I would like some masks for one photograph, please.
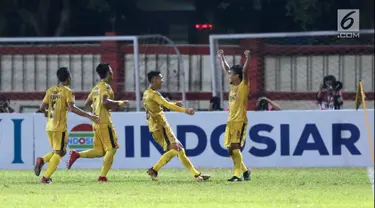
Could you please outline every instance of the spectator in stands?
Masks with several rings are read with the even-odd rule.
[[[342,109],[343,103],[343,99],[341,90],[343,86],[341,82],[336,80],[336,78],[332,75],[327,75],[329,76],[325,76],[321,84],[318,92],[316,97],[317,103],[320,109],[323,110],[337,110]]]
[[[281,110],[281,107],[275,102],[271,100],[266,97],[260,97],[257,102],[256,105],[256,111],[272,111]]]
[[[11,107],[10,106],[10,100],[4,96],[2,95],[0,95],[0,113],[13,113],[15,112],[13,108]]]
[[[223,111],[222,107],[221,109],[221,104],[220,97],[215,96],[211,98],[209,107],[208,111]]]

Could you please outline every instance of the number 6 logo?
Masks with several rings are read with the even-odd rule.
[[[354,19],[351,17],[350,16],[355,13],[356,13],[356,11],[352,11],[350,12],[346,15],[343,18],[340,23],[342,29],[346,30],[351,28],[352,27],[354,23]],[[347,25],[344,24],[347,22],[350,21]]]
[[[341,32],[355,32],[359,31],[359,10],[357,9],[339,9],[337,13],[337,30]]]

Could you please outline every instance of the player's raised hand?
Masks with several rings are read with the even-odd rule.
[[[194,115],[195,113],[194,109],[192,108],[186,108],[186,109],[185,113],[189,115]]]
[[[95,123],[98,124],[100,123],[100,118],[98,116],[94,115],[90,115],[89,119]]]
[[[244,54],[247,59],[249,57],[251,53],[250,54],[250,50],[246,50],[245,49]]]
[[[182,101],[178,101],[177,103],[176,101],[176,105],[180,107],[183,107],[183,105]]]
[[[224,52],[221,48],[220,51],[219,49],[217,53],[219,57],[223,57],[224,56]]]

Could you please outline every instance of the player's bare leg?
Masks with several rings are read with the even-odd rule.
[[[241,145],[238,143],[233,143],[228,149],[228,151],[233,161],[234,167],[234,172],[233,176],[229,179],[227,180],[230,182],[238,182],[242,181],[241,176],[241,170],[242,158],[241,149],[240,151]]]

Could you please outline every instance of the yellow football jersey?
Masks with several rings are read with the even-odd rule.
[[[46,94],[43,100],[43,103],[48,104],[48,119],[46,127],[47,132],[48,131],[66,131],[67,129],[67,115],[69,110],[69,106],[68,103],[74,103],[74,99],[73,94],[71,89],[66,86],[53,86],[46,91]]]
[[[113,100],[114,98],[114,93],[110,86],[110,85],[103,81],[101,81],[94,87],[90,93],[88,98],[93,101],[92,107],[93,111],[92,113],[100,118],[100,124],[95,124],[94,122],[94,127],[95,125],[106,126],[112,126],[112,122],[110,118],[111,114],[110,110],[105,107],[103,103],[103,97],[108,97],[108,98]]]
[[[250,92],[249,83],[250,83],[248,80],[248,84],[245,84],[243,80],[238,86],[232,85],[230,90],[229,97],[229,109],[228,122],[242,122],[247,121],[247,114],[248,100],[249,90]]]
[[[181,112],[185,112],[187,110],[186,109],[178,106],[174,103],[168,102],[159,92],[154,90],[150,88],[148,88],[143,94],[143,102],[145,109],[146,113],[146,117],[148,124],[150,132],[154,132],[160,130],[164,127],[169,127],[169,125],[167,121],[163,111],[163,107],[167,108],[173,111]]]

